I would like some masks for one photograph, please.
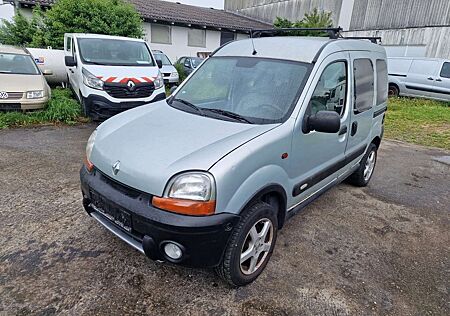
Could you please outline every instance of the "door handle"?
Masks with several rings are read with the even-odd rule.
[[[429,77],[426,79],[430,80],[434,80],[434,78],[433,77]]]
[[[339,136],[342,135],[346,134],[348,129],[347,130],[347,126],[345,125],[341,127],[338,134]]]
[[[357,131],[358,124],[356,121],[352,123],[351,130],[351,136],[354,136],[355,135]]]
[[[438,82],[441,82],[443,80],[439,78],[435,80]]]

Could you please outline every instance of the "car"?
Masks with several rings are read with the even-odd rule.
[[[179,75],[176,69],[172,64],[169,58],[162,51],[158,50],[153,50],[153,52],[154,56],[157,61],[161,61],[162,66],[161,71],[164,79],[164,83],[171,87],[178,84],[179,80]]]
[[[185,72],[188,75],[203,62],[204,58],[196,57],[190,57],[184,56],[178,59],[177,64],[181,64],[182,65]]]
[[[28,51],[24,49],[12,46],[0,45],[0,110],[31,110],[44,108],[48,101],[51,95],[51,90],[43,75],[52,75],[51,71],[45,70],[41,72],[35,63]]]
[[[367,186],[373,174],[382,137],[388,92],[386,54],[383,47],[364,40],[274,36],[254,38],[231,42],[216,51],[182,83],[169,99],[125,112],[102,123],[92,134],[87,142],[85,162],[80,171],[80,176],[84,209],[103,226],[134,248],[153,259],[193,267],[213,267],[223,279],[233,286],[242,286],[255,280],[265,268],[274,249],[278,232],[289,218],[327,190],[346,179],[357,186]],[[277,51],[272,47],[285,47]]]
[[[81,104],[84,115],[90,117],[94,120],[104,120],[116,114],[135,107],[165,99],[165,90],[163,78],[160,69],[163,65],[155,59],[148,45],[144,40],[132,38],[95,34],[65,33],[64,39],[65,63],[70,87]]]
[[[444,101],[450,101],[450,60],[436,58],[414,57],[388,57],[389,93],[390,96],[397,96],[420,97]]]

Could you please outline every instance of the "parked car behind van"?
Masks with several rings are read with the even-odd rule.
[[[373,174],[383,131],[388,89],[386,55],[383,47],[362,40],[289,37],[267,37],[235,41],[223,46],[197,68],[188,80],[184,81],[168,99],[122,113],[101,124],[92,134],[87,143],[85,164],[80,171],[83,202],[86,211],[103,226],[133,247],[151,258],[194,267],[213,267],[224,280],[235,286],[244,285],[256,279],[268,263],[275,246],[278,231],[282,229],[287,219],[327,190],[346,179],[357,186],[367,186]]]
[[[158,50],[154,50],[152,51],[154,55],[154,56],[157,61],[161,61],[162,66],[160,70],[162,74],[164,79],[164,83],[168,85],[170,87],[178,84],[179,80],[179,75],[176,69],[172,64],[172,63],[168,57],[162,51]]]
[[[450,60],[420,57],[392,57],[388,59],[389,87],[389,95],[394,96],[399,96],[421,97],[446,101],[450,101]]]
[[[84,114],[95,119],[105,119],[123,111],[152,102],[165,99],[165,91],[163,78],[159,69],[163,65],[156,61],[149,47],[145,41],[139,39],[93,34],[74,34],[65,34],[64,50],[66,55],[65,62],[70,85],[81,104]]]
[[[196,57],[187,57],[185,56],[178,59],[177,63],[182,65],[185,72],[188,75],[203,62],[204,58]]]
[[[49,99],[51,94],[50,88],[45,79],[43,74],[35,63],[29,52],[21,48],[0,45],[0,110],[25,110],[40,109],[44,107]],[[50,71],[44,69],[44,74],[51,75]]]

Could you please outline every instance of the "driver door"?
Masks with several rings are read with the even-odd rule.
[[[292,200],[292,208],[297,205],[322,188],[335,181],[339,175],[345,172],[345,152],[348,136],[349,113],[351,96],[350,91],[351,74],[349,57],[349,53],[336,53],[327,57],[321,64],[307,93],[308,93],[302,108],[296,121],[292,141],[292,153],[289,157],[290,163],[290,177],[293,181]],[[341,126],[339,133],[304,132],[303,126],[307,117],[320,111],[336,111],[341,117]]]

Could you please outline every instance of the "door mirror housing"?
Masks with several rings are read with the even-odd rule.
[[[315,114],[308,116],[306,122],[306,130],[303,130],[307,133],[314,131],[326,133],[335,133],[339,132],[340,128],[340,116],[337,112],[333,111],[320,111]]]
[[[158,68],[162,68],[163,64],[162,66],[162,60],[158,60],[157,58],[156,62],[158,66]]]
[[[77,65],[77,63],[74,57],[72,56],[65,56],[65,65],[68,67],[76,67]]]
[[[191,68],[190,62],[187,60],[184,62],[184,66],[188,68]]]

